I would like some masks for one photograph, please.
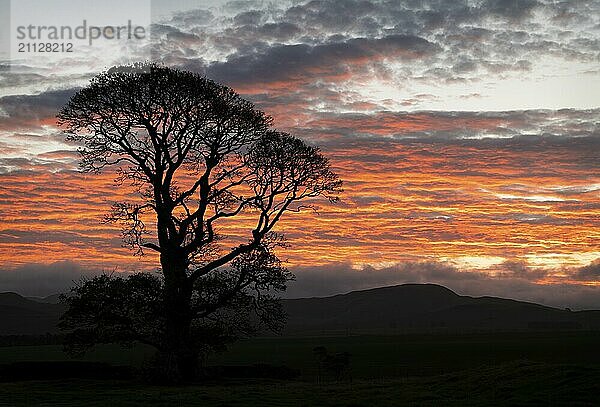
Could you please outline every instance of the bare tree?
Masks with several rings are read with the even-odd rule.
[[[284,288],[289,275],[272,251],[284,241],[273,229],[285,213],[313,208],[314,199],[321,198],[336,202],[342,183],[319,150],[288,134],[271,129],[272,119],[233,91],[198,74],[148,63],[113,68],[94,77],[89,85],[76,93],[58,114],[59,123],[67,134],[67,139],[81,143],[81,168],[88,172],[98,172],[110,166],[118,169],[117,184],[124,187],[130,184],[138,198],[133,202],[116,202],[106,220],[122,222],[124,242],[139,254],[151,249],[159,254],[162,277],[160,282],[143,285],[157,286],[160,293],[163,325],[149,333],[129,323],[124,331],[131,331],[130,337],[154,344],[177,375],[187,377],[193,374],[199,350],[198,343],[209,343],[211,333],[199,321],[216,321],[216,315],[236,319],[232,304],[239,303],[261,309],[272,302],[260,301],[261,295]],[[224,225],[240,217],[253,220],[242,241],[236,233],[225,233]],[[72,301],[69,327],[73,328],[84,320]],[[122,292],[136,290],[134,283]]]

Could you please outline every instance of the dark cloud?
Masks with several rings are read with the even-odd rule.
[[[214,22],[215,16],[212,11],[205,9],[195,9],[182,12],[177,12],[172,18],[172,22],[181,26],[185,28],[192,28],[198,26],[206,26]]]
[[[264,13],[259,10],[251,10],[253,11],[248,11],[237,14],[234,18],[234,23],[237,25],[259,25],[264,18]]]
[[[266,57],[289,56],[279,47],[294,45],[321,46],[328,47],[331,43],[360,38],[383,38],[396,35],[416,37],[438,44],[445,52],[435,65],[428,72],[435,77],[445,73],[443,66],[455,66],[454,75],[468,73],[472,76],[477,74],[475,66],[487,67],[488,71],[498,73],[512,70],[527,69],[531,62],[522,57],[527,52],[554,53],[572,57],[587,58],[598,53],[594,46],[596,39],[578,36],[566,42],[560,42],[526,21],[534,9],[545,6],[534,0],[488,0],[476,6],[466,1],[421,1],[415,2],[342,0],[334,1],[317,0],[289,7],[250,9],[246,6],[232,18],[224,17],[220,19],[208,11],[196,10],[176,15],[169,24],[199,34],[199,30],[212,46],[227,54],[229,63],[259,63],[243,58],[258,51]],[[486,27],[487,19],[495,17],[510,19],[503,29]],[[209,22],[222,29],[207,31],[203,29]],[[533,28],[539,32],[534,36],[528,34]],[[581,9],[571,13],[584,13]],[[340,57],[343,61],[345,54],[341,52]],[[314,56],[320,55],[317,49]]]
[[[0,273],[0,292],[15,292],[27,296],[37,296],[41,297],[64,292],[81,280],[101,273],[102,271],[93,271],[85,269],[80,265],[71,261],[65,261],[47,265],[37,264],[24,265],[11,270],[5,270]]]
[[[475,2],[466,0],[411,0],[407,1],[377,0],[314,0],[289,3],[234,2],[227,4],[222,15],[215,10],[194,10],[179,14],[153,31],[159,39],[156,43],[153,57],[168,64],[199,72],[207,73],[210,77],[237,87],[243,93],[254,94],[262,92],[274,98],[285,92],[293,111],[307,100],[312,107],[317,105],[332,110],[370,110],[385,108],[385,101],[364,101],[364,95],[354,95],[343,87],[354,86],[374,80],[402,89],[404,83],[421,83],[437,86],[460,83],[471,84],[530,72],[535,74],[539,61],[550,58],[589,63],[600,60],[596,23],[589,15],[600,13],[600,2],[587,2],[577,5],[535,0],[487,0]],[[404,98],[389,106],[418,108],[423,102],[411,97]],[[335,98],[325,99],[326,92],[336,93]],[[548,23],[539,25],[538,17]]]
[[[481,6],[482,9],[490,13],[500,15],[512,19],[522,19],[531,15],[531,12],[537,7],[541,6],[541,3],[535,0],[486,0]]]
[[[43,124],[51,124],[59,110],[79,88],[70,88],[68,89],[52,90],[33,95],[15,95],[5,96],[0,98],[0,108],[5,114],[0,116],[0,130],[29,130],[38,127]]]
[[[531,269],[519,261],[507,261],[501,267],[507,272],[498,277],[483,273],[462,271],[451,265],[443,263],[430,261],[431,262],[409,262],[379,269],[368,267],[358,270],[349,263],[340,263],[310,267],[297,267],[291,270],[295,273],[296,280],[289,283],[285,298],[292,298],[334,295],[351,291],[407,283],[433,283],[443,285],[462,295],[481,296],[496,296],[534,302],[556,307],[578,309],[600,309],[600,288],[596,287],[571,284],[536,284],[533,280],[540,275],[531,275]],[[64,292],[82,280],[103,273],[110,273],[114,270],[91,270],[73,261],[64,261],[46,265],[40,264],[30,264],[0,272],[0,292],[12,291],[28,296],[44,296]],[[596,262],[580,269],[582,277],[589,279],[590,275],[596,279],[600,278],[599,262]]]
[[[428,282],[456,277],[457,269],[449,265],[435,262],[427,262],[405,263],[393,267],[378,269],[368,267],[363,270],[355,270],[350,263],[340,263],[323,266],[309,267],[298,267],[292,269],[296,277],[296,281],[290,283],[286,296],[292,298],[299,297],[332,295],[357,290],[389,285],[399,284],[405,281],[420,282]]]
[[[504,278],[514,278],[531,280],[535,280],[540,279],[545,277],[549,274],[549,270],[544,269],[540,268],[532,268],[525,262],[517,260],[508,260],[499,265],[500,276]]]
[[[347,30],[359,27],[365,21],[371,21],[366,18],[378,10],[379,6],[370,1],[352,0],[328,1],[314,0],[304,4],[291,7],[285,11],[284,16],[286,20],[300,22],[309,27],[314,27],[326,30],[337,30],[335,31]]]
[[[586,110],[575,110],[566,109],[558,111],[532,110],[496,112],[422,111],[409,112],[381,111],[370,113],[351,113],[313,112],[311,120],[306,121],[305,125],[295,127],[293,131],[311,138],[311,134],[334,135],[340,139],[328,139],[346,142],[352,139],[368,138],[371,142],[401,140],[406,143],[426,142],[431,143],[439,142],[457,145],[489,147],[495,146],[525,150],[551,146],[580,151],[582,163],[591,164],[597,159],[600,148],[600,126],[597,121],[600,117],[600,109]]]
[[[600,3],[591,1],[559,2],[528,0],[488,0],[475,2],[466,0],[411,0],[407,1],[377,0],[313,0],[279,4],[256,1],[230,2],[221,9],[196,9],[177,13],[167,21],[152,26],[152,34],[155,40],[153,58],[169,64],[208,73],[215,78],[233,84],[247,84],[253,81],[270,82],[269,77],[300,81],[304,92],[295,99],[295,104],[304,98],[316,81],[329,79],[333,82],[354,82],[367,79],[382,79],[395,84],[410,80],[429,82],[433,84],[475,81],[491,76],[500,77],[507,73],[528,71],[542,58],[553,56],[570,61],[594,62],[600,60],[600,50],[595,21],[592,17],[600,11]],[[23,85],[35,80],[39,84],[50,78],[33,71],[8,75],[4,66],[0,71],[4,80],[0,86]],[[377,64],[378,56],[402,62],[402,72],[392,72],[386,64]],[[358,65],[357,58],[371,59],[368,70],[347,66]],[[408,58],[405,50],[421,56],[434,54],[435,58]],[[534,17],[538,13],[548,23],[542,27]],[[410,97],[404,106],[418,106]]]
[[[437,46],[422,38],[414,36],[398,35],[392,35],[375,39],[367,38],[356,38],[341,42],[312,46],[304,44],[275,46],[268,49],[265,53],[260,54],[253,53],[248,55],[232,57],[225,62],[216,63],[205,69],[208,76],[232,85],[243,84],[251,84],[282,81],[294,81],[301,77],[305,79],[311,78],[317,75],[321,80],[345,74],[353,64],[361,65],[368,64],[381,58],[392,57],[403,59],[419,58],[433,54],[438,50]]]
[[[295,24],[290,22],[278,22],[276,23],[267,23],[261,26],[256,29],[251,31],[251,33],[263,37],[267,39],[275,39],[284,40],[289,39],[301,33],[301,29]]]
[[[12,87],[16,87],[27,86],[33,83],[37,83],[46,80],[46,77],[38,72],[3,72],[2,66],[0,64],[0,89]]]
[[[580,268],[575,271],[572,275],[575,279],[586,281],[592,281],[596,282],[600,281],[600,259],[586,266]]]
[[[293,269],[297,280],[290,283],[285,297],[291,298],[332,295],[351,291],[397,284],[412,283],[433,283],[443,285],[462,295],[481,296],[495,296],[533,302],[562,308],[567,307],[574,309],[600,309],[600,287],[571,284],[535,284],[530,274],[526,274],[525,266],[518,262],[507,262],[502,267],[511,271],[510,276],[496,277],[485,273],[461,271],[448,264],[433,262],[411,262],[380,269],[367,268],[362,270],[353,269],[349,263],[343,263],[313,267],[300,267]],[[598,271],[596,266],[593,273]]]
[[[64,153],[60,152],[53,154],[53,152],[43,153],[32,158],[20,157],[0,157],[0,174],[5,174],[19,172],[30,172],[31,174],[43,172],[52,172],[56,173],[66,171],[72,171],[77,169],[77,164],[79,157],[75,155],[76,152],[70,151],[67,156],[66,150]],[[5,153],[11,150],[4,150]]]

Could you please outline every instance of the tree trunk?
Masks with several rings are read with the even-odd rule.
[[[163,347],[159,356],[166,380],[177,383],[189,381],[195,378],[198,372],[198,352],[192,339],[191,330],[191,323],[192,319],[191,304],[192,287],[186,275],[187,264],[180,258],[169,256],[161,256],[161,261],[165,278],[164,300],[165,312],[165,331],[163,335]]]

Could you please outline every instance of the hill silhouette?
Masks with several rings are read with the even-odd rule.
[[[327,297],[319,297],[283,300],[283,306],[289,316],[283,334],[288,335],[343,333],[402,333],[425,332],[460,332],[534,330],[563,330],[600,329],[600,311],[569,311],[526,302],[494,297],[479,297],[461,296],[442,286],[431,284],[406,284],[358,291]],[[56,304],[56,296],[32,299],[23,297],[15,293],[0,293],[0,335],[36,335],[58,332],[56,325],[65,308],[60,304]]]
[[[45,302],[41,302],[41,299],[33,300],[25,298],[16,293],[10,292],[0,293],[0,335],[40,335],[48,333],[55,333],[58,331],[57,324],[61,315],[64,310],[64,306],[55,303]],[[49,302],[53,296],[49,297]]]
[[[59,298],[60,294],[55,294],[44,297],[24,297],[27,299],[42,303],[57,304],[59,304]]]
[[[284,306],[289,316],[285,330],[287,334],[350,331],[355,333],[370,332],[397,332],[465,331],[463,332],[500,330],[545,330],[600,329],[600,311],[585,311],[573,312],[526,302],[493,297],[479,297],[461,296],[442,286],[431,284],[406,284],[358,291],[329,297],[286,300]]]

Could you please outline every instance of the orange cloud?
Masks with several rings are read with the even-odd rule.
[[[566,147],[557,152],[554,146],[540,146],[520,151],[508,143],[484,145],[473,143],[466,145],[447,143],[357,141],[332,147],[326,152],[345,184],[343,202],[336,205],[318,203],[319,217],[310,211],[288,215],[278,229],[286,234],[292,246],[279,254],[293,266],[323,265],[328,263],[379,264],[436,259],[467,265],[472,268],[488,267],[505,259],[518,259],[533,267],[551,268],[578,267],[587,264],[600,255],[600,181],[583,163],[581,150]],[[25,264],[74,260],[91,267],[129,269],[154,269],[157,263],[153,254],[135,260],[128,250],[120,247],[118,226],[100,224],[101,216],[108,211],[111,202],[132,199],[128,187],[114,188],[111,175],[78,174],[70,171],[54,172],[31,170],[3,174],[0,190],[0,268],[11,268]],[[245,238],[254,221],[249,214],[221,225],[221,234],[234,236],[223,243],[225,249]],[[564,281],[564,275],[544,275],[539,282]],[[453,127],[453,123],[429,124],[420,126]]]

